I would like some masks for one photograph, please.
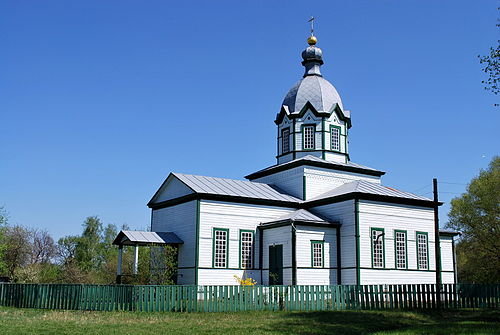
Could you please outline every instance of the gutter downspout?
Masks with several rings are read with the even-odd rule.
[[[355,207],[354,211],[355,217],[355,234],[356,256],[356,285],[361,285],[360,270],[360,244],[359,237],[360,239],[359,226],[359,199],[355,197]]]
[[[263,285],[263,228],[262,230],[261,226],[257,226],[257,227],[259,231],[259,259],[260,277],[260,285]]]
[[[291,224],[291,231],[292,237],[291,235],[292,247],[292,275],[292,285],[297,285],[297,273],[296,254],[296,228],[294,224],[294,222],[292,219]]]
[[[336,254],[337,264],[337,285],[341,285],[342,282],[341,277],[341,243],[340,230],[340,226],[339,226],[337,227],[336,228],[336,243],[337,245],[336,250],[337,256]]]
[[[456,256],[455,241],[454,237],[452,237],[452,253],[453,261],[454,279],[454,284],[458,284],[458,276],[456,260]]]

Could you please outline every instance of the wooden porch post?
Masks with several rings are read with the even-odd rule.
[[[116,284],[121,284],[122,270],[122,259],[123,249],[123,245],[119,245],[118,253],[117,272]]]
[[[133,272],[134,275],[138,273],[138,248],[139,248],[138,244],[135,244],[134,249],[135,247],[134,254]]]

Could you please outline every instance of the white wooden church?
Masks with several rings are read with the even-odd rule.
[[[316,46],[317,39],[312,35],[308,40],[309,45],[302,53],[305,75],[287,92],[275,121],[277,128],[277,164],[247,175],[246,181],[175,173],[170,173],[148,204],[152,211],[151,232],[168,233],[178,242],[178,284],[215,285],[237,285],[233,275],[245,278],[251,277],[259,284],[306,285],[436,283],[435,240],[440,239],[442,283],[455,283],[454,233],[442,231],[436,236],[434,228],[434,212],[435,202],[431,199],[382,185],[381,178],[386,172],[355,163],[350,160],[348,135],[351,127],[351,112],[346,110],[335,87],[322,76],[320,69],[323,64],[322,50]]]

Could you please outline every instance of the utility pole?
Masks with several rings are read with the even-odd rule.
[[[439,226],[439,215],[438,208],[439,204],[438,197],[438,187],[437,178],[433,178],[433,184],[434,206],[434,213],[435,235],[435,257],[436,279],[436,302],[438,310],[441,306],[441,260],[440,249]]]

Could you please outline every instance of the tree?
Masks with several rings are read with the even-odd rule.
[[[485,89],[490,91],[495,94],[499,94],[500,90],[500,41],[495,48],[491,47],[490,50],[490,54],[485,56],[479,56],[480,62],[482,64],[484,64],[484,68],[482,70],[488,75],[488,79],[481,81],[485,85]]]
[[[467,192],[456,198],[452,199],[448,227],[461,232],[461,238],[457,246],[457,253],[459,278],[462,282],[483,283],[495,283],[500,282],[500,166],[500,157],[496,156],[490,163],[487,170],[482,170],[478,176],[472,179],[467,188]]]
[[[481,64],[484,64],[483,72],[484,72],[488,75],[488,79],[481,82],[485,85],[485,89],[490,91],[495,94],[499,94],[500,90],[500,40],[497,40],[497,44],[495,48],[490,47],[490,54],[485,56],[478,56]],[[497,19],[496,27],[500,28],[499,20]],[[500,10],[500,6],[496,9]],[[497,106],[499,104],[494,104]]]
[[[7,267],[4,258],[6,246],[5,241],[5,232],[8,222],[8,215],[4,207],[0,207],[0,276],[8,274],[7,273]]]
[[[30,264],[31,255],[30,232],[27,228],[20,226],[14,226],[6,228],[4,235],[5,250],[4,255],[4,259],[7,269],[7,274],[12,278],[14,277],[17,269],[25,267]]]
[[[103,226],[101,220],[96,216],[90,216],[92,217],[87,217],[83,224],[84,230],[81,237],[78,240],[75,252],[75,256],[79,266],[85,271],[97,270],[102,265],[102,240]]]

